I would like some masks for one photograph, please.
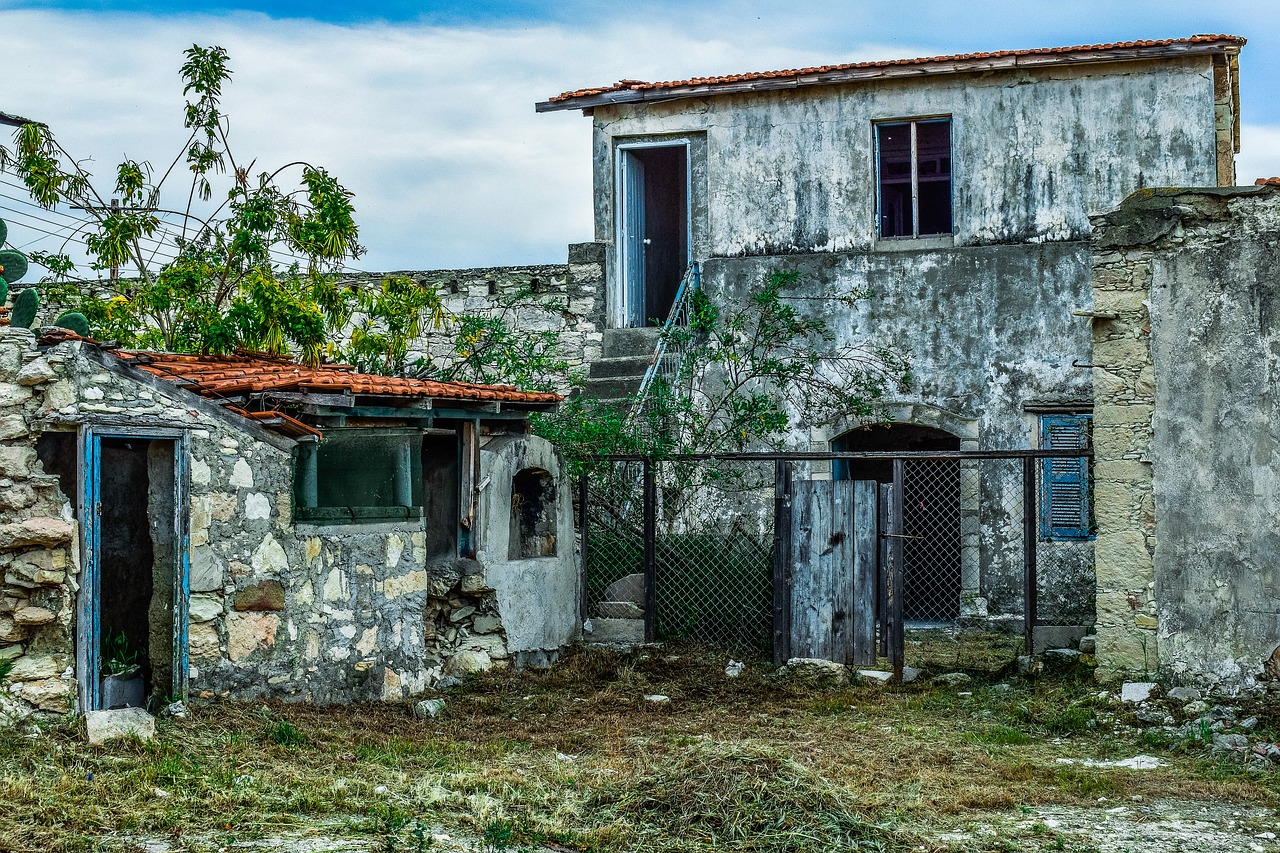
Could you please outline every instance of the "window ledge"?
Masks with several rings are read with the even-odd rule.
[[[904,237],[882,238],[876,239],[873,243],[873,251],[884,252],[897,252],[931,250],[954,248],[955,244],[954,234],[920,237]]]

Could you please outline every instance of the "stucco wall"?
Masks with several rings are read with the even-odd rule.
[[[581,625],[579,614],[580,578],[576,562],[571,481],[562,475],[559,457],[551,443],[532,435],[492,437],[481,446],[481,483],[487,482],[480,497],[480,524],[487,532],[476,558],[485,565],[490,584],[495,588],[509,649],[515,655],[540,663],[579,636]],[[548,472],[556,485],[554,514],[557,541],[554,555],[511,560],[509,520],[513,511],[511,482],[519,471],[532,468]]]
[[[876,197],[873,121],[947,115],[952,119],[955,238],[956,245],[1082,239],[1089,234],[1088,215],[1111,209],[1133,190],[1145,186],[1217,184],[1214,92],[1209,56],[1160,61],[956,75],[919,80],[888,80],[647,104],[602,106],[594,108],[594,162],[597,240],[614,240],[614,145],[629,138],[669,134],[705,135],[705,148],[692,150],[695,218],[705,209],[706,230],[693,229],[695,258],[869,248],[875,239]]]
[[[1276,391],[1280,344],[1275,318],[1280,315],[1280,190],[1273,188],[1155,192],[1138,195],[1096,222],[1096,359],[1099,538],[1098,543],[1099,608],[1110,615],[1099,631],[1099,657],[1104,669],[1120,675],[1156,665],[1173,680],[1201,684],[1229,693],[1256,687],[1258,673],[1280,674],[1269,662],[1280,641],[1280,463],[1280,395]]]

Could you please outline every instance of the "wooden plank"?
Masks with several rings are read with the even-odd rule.
[[[800,481],[792,483],[792,563],[790,605],[790,656],[808,657],[812,651],[812,639],[808,632],[812,623],[808,608],[815,594],[813,587],[814,569],[811,557],[811,535],[814,486],[813,481]]]
[[[877,616],[879,627],[879,656],[888,658],[889,651],[889,629],[887,597],[888,581],[887,576],[890,563],[890,539],[886,536],[880,535],[878,545],[877,584],[876,596]],[[891,508],[891,500],[892,488],[891,484],[880,484],[879,489],[879,517],[880,533],[887,532],[887,525]]]
[[[895,679],[901,682],[905,653],[903,594],[904,569],[903,562],[903,496],[904,462],[900,458],[893,461],[893,483],[890,495],[890,507],[888,523],[889,549],[889,569],[887,575],[887,603],[889,631],[889,659],[895,674]]]
[[[791,590],[791,652],[792,656],[820,658],[848,664],[852,661],[853,569],[851,535],[853,485],[851,481],[799,481],[792,485],[793,527],[792,531],[793,571]]]
[[[465,421],[460,425],[461,453],[460,480],[461,512],[459,521],[461,545],[460,555],[474,560],[477,551],[480,546],[479,533],[474,523],[478,507],[478,485],[480,473],[479,432],[477,421]]]
[[[853,485],[852,542],[852,656],[854,665],[871,666],[876,663],[876,572],[878,547],[877,520],[878,487],[874,481],[854,481]]]

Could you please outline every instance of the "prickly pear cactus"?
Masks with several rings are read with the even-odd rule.
[[[0,276],[0,308],[4,307],[7,303],[8,291],[8,282]]]
[[[0,275],[10,284],[15,283],[25,276],[28,270],[28,262],[26,256],[19,252],[12,250],[2,250],[0,254]]]
[[[39,306],[39,300],[37,292],[32,288],[27,288],[15,298],[13,308],[10,315],[10,321],[12,326],[23,328],[30,328],[34,325]]]
[[[15,250],[0,250],[0,278],[11,284],[20,280],[28,272],[28,261],[25,255]],[[0,248],[7,238],[7,225],[0,219]],[[0,300],[0,306],[4,301]]]
[[[82,337],[90,337],[89,321],[84,314],[77,312],[65,312],[52,324],[56,327],[64,328],[74,332]]]

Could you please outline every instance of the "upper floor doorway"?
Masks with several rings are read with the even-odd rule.
[[[686,270],[691,261],[689,145],[686,141],[668,142],[623,143],[618,149],[618,249],[614,320],[619,327],[661,326],[667,318]]]

